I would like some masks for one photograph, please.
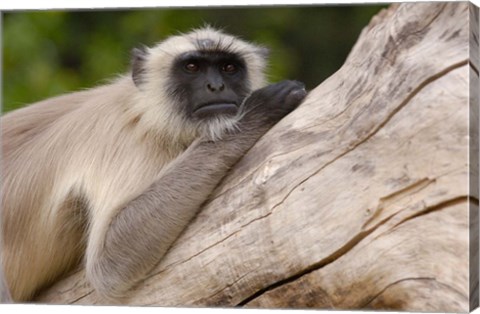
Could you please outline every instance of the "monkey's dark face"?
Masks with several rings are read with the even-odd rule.
[[[171,71],[172,78],[170,91],[177,101],[180,100],[181,110],[190,118],[195,120],[204,119],[219,116],[232,116],[236,115],[243,100],[250,92],[245,61],[235,54],[226,52],[206,51],[191,51],[183,54],[176,58]]]

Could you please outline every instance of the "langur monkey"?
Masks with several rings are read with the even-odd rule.
[[[264,71],[266,60],[265,49],[206,26],[189,33],[168,38],[154,47],[133,50],[131,72],[107,85],[42,101],[4,115],[1,120],[2,143],[1,232],[2,245],[1,260],[8,289],[14,302],[31,300],[39,290],[46,287],[83,261],[88,280],[97,293],[110,300],[119,300],[156,265],[227,172],[258,139],[277,122],[299,105],[306,95],[304,85],[296,81],[286,81],[266,86]]]

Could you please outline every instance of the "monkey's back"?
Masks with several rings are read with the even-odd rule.
[[[132,118],[128,110],[128,84],[121,80],[111,84],[84,91],[48,99],[7,114],[1,120],[2,142],[2,221],[2,262],[11,294],[15,301],[27,300],[39,289],[49,284],[82,260],[87,242],[95,240],[85,236],[94,229],[93,217],[97,215],[110,215],[105,210],[117,206],[131,198],[157,177],[166,160],[163,156],[148,156],[149,144],[139,141],[129,128]],[[118,92],[125,89],[124,97]],[[118,99],[109,98],[113,93]],[[126,110],[119,110],[123,105]],[[142,151],[135,155],[137,149]],[[108,184],[103,180],[109,178]]]

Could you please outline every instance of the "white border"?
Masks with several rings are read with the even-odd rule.
[[[232,0],[130,0],[72,0],[66,1],[44,0],[40,1],[28,0],[2,0],[0,4],[0,11],[25,10],[68,9],[128,8],[181,7],[230,6],[230,7],[250,5],[307,5],[338,4],[379,4],[397,2],[418,2],[413,0],[398,1],[352,0],[325,0],[321,1],[309,0],[259,0],[255,1],[247,0],[240,3]],[[122,314],[127,313],[149,313],[162,314],[166,313],[183,314],[187,313],[204,314],[210,313],[217,314],[236,314],[240,313],[255,314],[296,314],[319,313],[346,313],[350,314],[363,313],[359,311],[291,310],[267,310],[251,309],[247,310],[237,309],[199,308],[177,308],[155,307],[140,307],[124,306],[120,307],[100,306],[58,305],[10,305],[0,304],[0,313],[15,313],[22,312],[39,314],[48,313],[58,314],[63,313],[73,314],[82,313]],[[404,314],[408,312],[389,312],[371,311],[370,313],[400,313]],[[475,5],[480,6],[480,0],[471,0]],[[480,314],[480,308],[473,313]],[[432,0],[439,3],[444,0]]]

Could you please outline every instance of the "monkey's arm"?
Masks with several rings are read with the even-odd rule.
[[[245,113],[240,122],[240,132],[236,134],[228,134],[223,139],[215,142],[199,138],[178,158],[167,167],[160,179],[147,190],[120,210],[109,224],[101,250],[95,250],[94,254],[89,255],[87,250],[87,273],[90,281],[98,292],[107,297],[119,298],[151,269],[163,256],[230,168],[271,126],[296,107],[305,96],[303,86],[296,82],[285,81],[262,89],[252,94],[245,103]]]

